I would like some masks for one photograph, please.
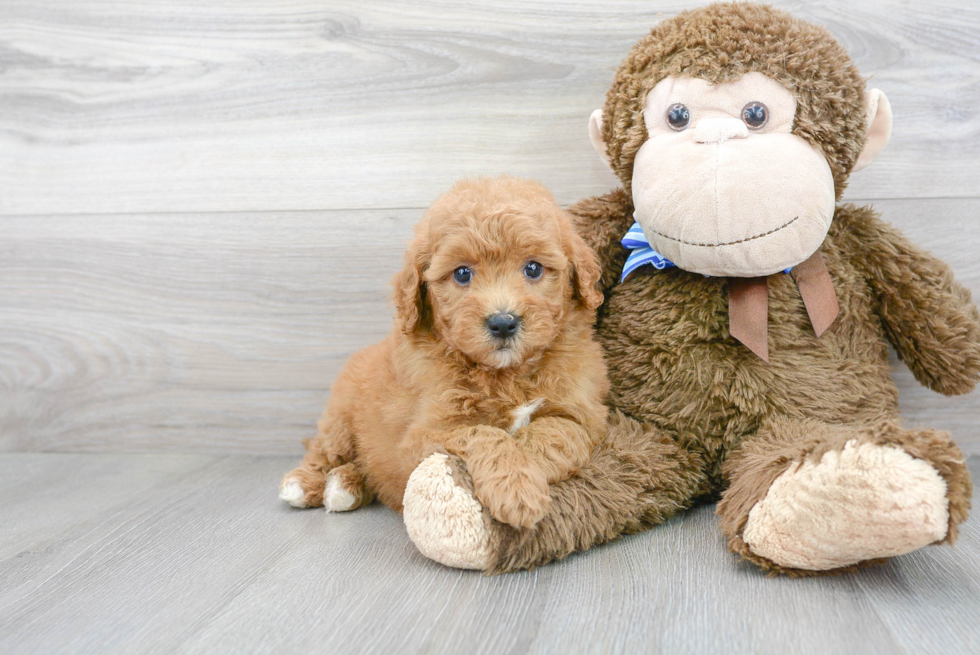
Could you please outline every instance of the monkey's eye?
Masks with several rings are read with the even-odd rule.
[[[676,131],[680,131],[686,128],[690,121],[690,113],[686,105],[679,103],[675,103],[669,107],[666,113],[666,119],[670,128]]]
[[[769,116],[768,110],[765,105],[759,102],[750,102],[742,109],[742,119],[749,128],[754,129],[759,129],[767,123]]]
[[[453,279],[459,284],[464,286],[469,284],[472,278],[472,272],[470,268],[462,266],[454,270],[453,275]]]
[[[544,268],[541,264],[535,261],[531,261],[526,264],[524,268],[524,275],[529,279],[535,280],[542,276]]]

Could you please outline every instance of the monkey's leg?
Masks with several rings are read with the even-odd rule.
[[[727,458],[724,472],[730,483],[717,507],[721,529],[729,541],[729,548],[767,570],[801,576],[836,572],[909,552],[929,544],[955,541],[958,524],[967,518],[972,490],[963,455],[945,432],[929,429],[903,430],[896,421],[864,426],[834,426],[816,422],[778,419],[747,439]]]
[[[549,487],[550,504],[544,517],[531,528],[519,529],[496,522],[473,496],[473,486],[462,460],[442,452],[427,457],[411,475],[404,498],[404,518],[409,535],[423,554],[450,567],[477,569],[493,574],[531,568],[614,539],[621,535],[650,528],[691,505],[694,498],[706,491],[706,477],[699,457],[683,449],[657,430],[616,413],[610,416],[607,438],[597,447],[590,461],[570,478]]]

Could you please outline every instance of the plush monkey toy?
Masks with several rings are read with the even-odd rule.
[[[578,474],[551,487],[551,510],[534,528],[518,530],[495,521],[473,497],[464,462],[444,453],[431,456],[413,474],[404,502],[408,533],[425,555],[449,565],[501,572],[531,567],[625,534],[649,528],[702,498],[721,494],[716,513],[731,549],[767,570],[802,575],[838,571],[956,539],[957,527],[967,516],[972,488],[963,455],[943,431],[901,427],[886,345],[890,342],[921,384],[946,395],[967,394],[980,377],[980,323],[977,310],[945,264],[919,249],[865,206],[837,205],[851,172],[869,164],[887,143],[892,122],[888,101],[880,91],[868,89],[845,51],[826,30],[766,6],[717,3],[664,21],[634,47],[616,73],[604,109],[593,114],[589,128],[593,143],[621,180],[623,188],[572,206],[581,233],[600,255],[606,299],[596,326],[609,368],[612,407],[607,440]]]

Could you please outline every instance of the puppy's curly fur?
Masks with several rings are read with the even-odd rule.
[[[441,448],[466,460],[478,498],[496,519],[520,528],[534,525],[549,508],[548,485],[567,478],[586,462],[604,433],[608,384],[601,351],[591,336],[595,310],[603,298],[596,288],[600,272],[595,255],[573,229],[569,218],[546,189],[534,182],[506,177],[463,181],[434,203],[418,226],[402,270],[394,278],[395,326],[385,341],[354,354],[338,377],[315,439],[305,441],[307,452],[301,465],[284,477],[280,496],[298,508],[324,506],[333,511],[354,509],[377,498],[400,512],[407,479],[425,455]],[[496,313],[518,317],[521,325],[512,337],[493,337],[485,321]],[[470,269],[470,280],[462,284],[453,273],[462,267]],[[531,261],[544,266],[542,275],[534,279],[537,268],[525,269]]]

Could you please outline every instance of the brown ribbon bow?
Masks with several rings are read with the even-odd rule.
[[[729,330],[731,335],[768,363],[768,277],[729,278]],[[806,260],[791,270],[817,337],[823,334],[839,314],[839,303],[828,271],[821,254],[818,250]]]

